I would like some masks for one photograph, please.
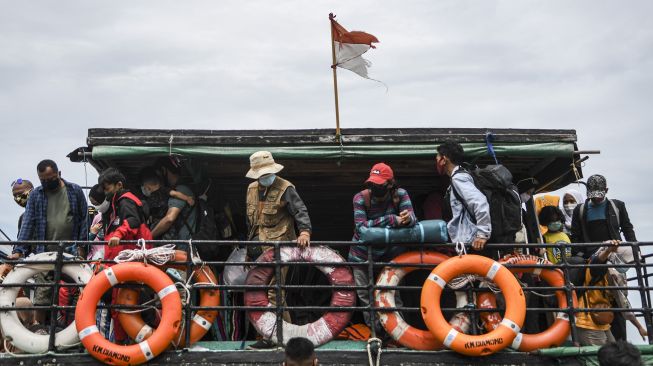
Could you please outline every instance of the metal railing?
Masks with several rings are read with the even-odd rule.
[[[643,242],[635,243],[623,242],[619,245],[632,247],[634,262],[629,264],[571,264],[563,254],[558,264],[505,265],[509,268],[559,268],[564,276],[564,286],[529,286],[522,289],[528,293],[547,291],[565,291],[568,307],[553,307],[528,308],[527,311],[556,313],[563,312],[569,316],[572,342],[578,344],[576,313],[592,311],[632,312],[639,318],[643,318],[649,337],[648,343],[653,345],[653,313],[649,280],[653,274],[647,269],[653,265],[646,262],[653,254],[642,255],[642,248],[653,248],[653,242]],[[276,291],[276,306],[269,307],[237,305],[225,305],[206,307],[194,305],[188,300],[184,305],[184,329],[190,329],[193,313],[199,310],[240,311],[274,311],[276,316],[276,338],[283,340],[283,314],[287,311],[317,311],[368,312],[372,325],[376,320],[379,312],[397,311],[406,312],[420,312],[420,307],[378,307],[374,305],[374,294],[376,290],[394,290],[410,292],[419,292],[422,286],[399,285],[395,286],[380,286],[376,284],[376,274],[385,267],[408,267],[431,270],[435,265],[422,263],[406,264],[368,260],[361,262],[320,262],[319,266],[348,267],[358,267],[366,269],[369,281],[365,286],[347,285],[288,285],[276,280],[274,285],[248,285],[204,284],[192,285],[192,290],[210,289],[239,291],[272,289]],[[54,277],[52,283],[0,284],[0,289],[7,287],[18,287],[28,289],[40,287],[52,287],[53,294],[50,306],[4,307],[0,311],[21,310],[31,310],[50,311],[49,335],[49,351],[55,351],[55,339],[57,312],[76,309],[71,305],[59,305],[57,295],[61,287],[85,287],[77,284],[61,283],[63,264],[114,264],[114,261],[99,261],[64,258],[65,249],[72,245],[81,246],[105,244],[100,242],[46,242],[26,241],[22,242],[5,242],[4,245],[26,245],[32,247],[43,244],[57,244],[57,258],[53,261],[2,260],[8,264],[54,264]],[[203,265],[219,267],[229,266],[273,266],[276,278],[281,278],[281,268],[285,266],[317,266],[316,262],[281,262],[281,248],[285,246],[296,246],[295,242],[196,241],[174,241],[151,241],[147,243],[155,246],[172,243],[183,247],[187,254],[185,262],[170,262],[171,265],[185,266],[187,279],[192,276],[194,267],[193,256],[194,248],[205,246],[250,247],[271,247],[274,252],[274,262],[259,262],[248,260],[240,262],[214,261],[202,261]],[[282,291],[291,289],[336,290],[368,290],[369,305],[332,308],[328,306],[288,306],[282,297]],[[600,289],[638,291],[641,302],[641,307],[604,309],[574,308],[572,299],[574,291]],[[570,268],[626,267],[634,269],[636,275],[627,281],[637,281],[637,286],[576,286],[570,280]],[[487,244],[486,248],[500,250],[519,249],[526,254],[539,248],[557,248],[562,254],[568,246],[576,248],[606,246],[602,243],[572,244]],[[471,314],[472,333],[479,334],[477,318],[479,312],[504,311],[504,308],[442,308],[442,312],[466,312]],[[454,244],[417,244],[413,245],[395,244],[407,247],[406,251],[452,250]],[[353,242],[314,241],[310,246],[326,246],[336,250],[349,248]],[[99,305],[97,309],[145,309],[144,305]],[[475,293],[490,289],[471,286],[465,289],[470,297]],[[368,258],[373,258],[373,249],[387,245],[368,245]],[[190,345],[190,332],[186,331],[184,344]],[[119,287],[144,287],[136,284],[120,284]],[[377,336],[375,326],[371,326],[372,338]],[[124,241],[120,245],[137,243]],[[446,290],[452,295],[454,290]],[[474,254],[472,249],[468,254]]]

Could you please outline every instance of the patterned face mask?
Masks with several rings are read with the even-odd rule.
[[[26,207],[26,206],[31,190],[18,194],[16,194],[13,196],[15,201],[18,205],[22,207]]]

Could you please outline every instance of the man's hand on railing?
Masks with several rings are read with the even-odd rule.
[[[485,238],[480,237],[476,237],[472,243],[472,248],[475,250],[482,250],[487,242],[487,239]]]
[[[113,247],[118,246],[120,243],[120,238],[113,236],[115,237],[110,238],[110,240],[108,242],[108,246]]]
[[[608,258],[609,255],[617,250],[618,247],[621,242],[620,240],[607,240],[602,243],[607,244],[612,244],[609,246],[603,247],[598,253],[598,260],[602,263],[603,263],[607,262]]]
[[[305,248],[310,246],[310,233],[307,231],[302,231],[297,239],[297,243],[299,248]]]

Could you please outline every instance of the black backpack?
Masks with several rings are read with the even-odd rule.
[[[522,203],[517,188],[512,182],[512,175],[508,169],[502,165],[489,165],[484,168],[460,167],[452,176],[462,172],[466,172],[472,176],[475,185],[486,197],[489,204],[492,229],[491,236],[489,241],[496,243],[509,243],[514,242],[514,235],[522,228]],[[456,190],[451,184],[451,191],[463,205],[466,211],[470,212],[473,222],[476,223],[474,213],[467,208],[467,204]]]
[[[204,188],[197,192],[193,192],[196,198],[196,202],[193,208],[196,212],[196,217],[195,230],[191,230],[193,240],[208,240],[229,239],[224,237],[224,220],[221,216],[217,214],[212,204],[213,200],[210,200],[209,193],[212,183],[210,179]],[[196,246],[197,252],[203,260],[221,261],[226,259],[229,255],[231,251],[231,246],[208,244]],[[186,218],[184,218],[184,223],[190,229]]]

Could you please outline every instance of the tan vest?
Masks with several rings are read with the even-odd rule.
[[[258,235],[260,241],[291,241],[297,238],[295,230],[294,218],[292,217],[287,208],[287,202],[282,200],[282,197],[288,187],[294,187],[293,184],[277,176],[272,184],[267,190],[265,197],[263,201],[259,201],[259,185],[258,181],[251,183],[248,188],[247,195],[247,215],[251,228],[248,237],[249,241]]]

